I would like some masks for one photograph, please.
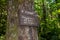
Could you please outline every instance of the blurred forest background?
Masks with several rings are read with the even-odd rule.
[[[60,0],[34,0],[34,7],[36,12],[37,10],[37,12],[39,16],[38,16],[40,19],[40,24],[38,30],[38,32],[39,40],[60,40]],[[7,0],[0,0],[0,40],[5,40],[5,36],[7,23],[7,9],[6,11],[7,7]]]

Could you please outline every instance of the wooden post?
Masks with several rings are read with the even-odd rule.
[[[9,0],[8,3],[8,20],[7,33],[6,32],[7,35],[6,40],[38,40],[37,28],[38,26],[38,21],[37,18],[38,20],[37,15],[34,10],[34,6],[33,8],[34,4],[33,1],[35,0]]]

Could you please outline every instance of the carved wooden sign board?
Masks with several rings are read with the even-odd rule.
[[[24,10],[21,10],[17,13],[19,13],[19,17],[20,25],[32,26],[38,26],[38,18],[36,13],[34,12],[32,12]]]

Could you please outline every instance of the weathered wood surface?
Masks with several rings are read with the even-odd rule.
[[[38,16],[36,12],[34,10],[34,2],[33,1],[35,0],[24,0],[22,1],[24,2],[19,4],[19,8],[18,13],[20,15],[18,15],[20,19],[19,18],[20,24],[20,25],[33,26],[38,26],[38,17],[36,16]]]
[[[35,26],[30,26],[24,25],[20,25],[20,15],[19,14],[21,13],[18,13],[19,10],[22,11],[22,8],[25,12],[24,13],[28,12],[27,13],[31,12],[31,16],[34,12],[34,8],[32,7],[34,6],[33,3],[34,5],[33,0],[8,0],[8,13],[7,20],[8,18],[7,22],[8,20],[7,26],[8,24],[7,28],[6,32],[7,30],[6,35],[6,40],[38,40],[37,27]]]
[[[26,9],[22,10],[21,9],[18,11],[19,15],[19,20],[20,18],[19,22],[20,20],[20,25],[31,26],[38,26],[38,19],[37,15],[34,11],[32,12],[24,10]]]

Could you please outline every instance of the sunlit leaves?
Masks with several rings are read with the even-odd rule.
[[[56,10],[55,13],[53,10],[52,15],[56,16],[57,14]]]
[[[7,15],[6,8],[6,4],[7,0],[0,0],[0,40],[4,40],[4,36],[2,35],[5,35],[6,29]]]
[[[0,40],[5,40],[5,36],[0,36]]]
[[[59,9],[57,11],[60,15],[60,9]]]
[[[39,40],[58,40],[59,39],[59,36],[58,36],[59,34],[58,34],[60,31],[57,30],[59,29],[60,25],[57,24],[60,24],[59,22],[60,22],[60,21],[58,21],[60,16],[57,16],[60,15],[60,0],[42,0],[40,1],[40,0],[37,0],[35,1],[36,3],[35,3],[35,9],[36,10],[40,18],[40,28],[39,28]],[[46,16],[46,19],[45,20],[46,20],[46,23],[44,22],[44,20],[43,20],[43,15],[44,13],[43,13],[43,8],[42,5],[43,5],[43,1],[45,3],[46,15],[45,16]],[[41,32],[40,32],[41,31]],[[57,33],[58,32],[58,33]]]

